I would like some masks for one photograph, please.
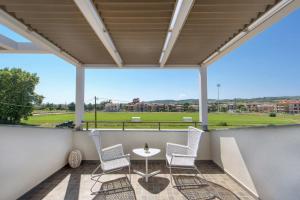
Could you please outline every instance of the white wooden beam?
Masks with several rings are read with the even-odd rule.
[[[76,116],[75,123],[75,127],[77,130],[82,128],[82,122],[84,118],[84,104],[85,78],[85,70],[81,65],[77,65],[76,68],[76,93],[75,112]]]
[[[199,70],[199,90],[200,94],[199,99],[199,120],[201,123],[202,129],[205,131],[209,130],[208,129],[208,104],[207,85],[207,67],[206,65],[202,65]]]
[[[177,39],[184,24],[190,11],[193,6],[194,2],[194,0],[177,0],[176,6],[170,23],[169,28],[164,44],[159,61],[161,67],[164,67],[165,63],[166,63],[169,56]]]
[[[99,15],[97,10],[95,6],[91,0],[74,0],[74,1],[88,22],[96,34],[103,44],[114,60],[119,67],[122,67],[123,63],[122,59],[113,42],[107,30],[103,21]]]
[[[38,54],[50,53],[50,52],[44,49],[43,49],[36,45],[32,43],[24,42],[18,42],[17,44],[17,48],[16,50],[20,53],[40,53]]]
[[[0,34],[0,47],[1,47],[8,50],[15,50],[17,47],[17,42],[14,42],[16,41],[10,39],[10,38],[5,37],[5,36]]]
[[[136,65],[124,65],[123,64],[122,69],[198,69],[199,67],[199,65],[165,65],[165,68],[161,68],[160,65],[142,65],[144,64],[139,65],[135,64]],[[83,64],[82,66],[87,69],[119,69],[117,65],[101,64]]]
[[[210,56],[205,60],[201,64],[209,65],[216,61],[233,50],[237,48],[242,44],[264,30],[280,20],[295,10],[300,7],[300,0],[283,0],[278,3],[272,8],[243,30],[243,31],[238,34]]]
[[[0,50],[0,53],[25,53],[38,54],[42,53],[42,54],[46,53],[50,53],[49,52],[37,46],[32,43],[28,42],[17,42],[5,36],[0,34],[0,47],[4,48],[4,50]]]
[[[34,31],[33,31],[28,27],[10,15],[2,9],[0,9],[0,23],[6,26],[14,31],[19,34],[22,35],[30,40],[41,48],[46,50],[54,54],[72,64],[76,65],[80,64],[79,61],[67,53],[62,50],[39,34]]]
[[[47,51],[42,50],[38,49],[34,50],[35,49],[25,49],[21,50],[0,50],[0,54],[49,54],[49,52]]]

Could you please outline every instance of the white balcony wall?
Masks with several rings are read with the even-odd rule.
[[[258,128],[232,129],[228,130],[211,132],[211,144],[212,160],[216,163],[235,179],[261,199],[268,200],[291,200],[300,199],[300,192],[299,188],[300,184],[300,125],[284,126]]]
[[[66,164],[68,154],[72,148],[72,131],[68,129],[56,129],[40,128],[24,127],[0,125],[0,200],[12,200],[19,197],[61,168]]]
[[[216,163],[243,186],[261,199],[268,200],[277,200],[281,199],[290,200],[299,199],[300,195],[299,184],[300,186],[300,126],[285,126],[221,130],[203,133],[198,154],[198,160],[212,160]],[[67,163],[67,156],[71,149],[77,149],[81,150],[84,160],[98,160],[98,156],[95,149],[93,142],[88,135],[87,131],[72,132],[70,129],[55,129],[9,126],[0,126],[0,199],[8,200],[17,198],[35,186],[61,168]],[[186,143],[187,135],[186,131],[168,131],[134,130],[121,131],[119,130],[103,130],[103,147],[120,143],[123,144],[126,153],[131,153],[133,159],[142,159],[131,152],[133,148],[143,147],[146,141],[150,147],[160,148],[162,152],[151,159],[164,159],[165,151],[165,143],[170,142],[184,144]]]
[[[161,160],[165,159],[165,153],[166,143],[169,142],[181,144],[186,144],[187,138],[187,131],[170,131],[164,130],[165,131],[136,130],[128,131],[114,130],[103,130],[103,139],[102,143],[103,147],[105,147],[117,144],[123,144],[124,149],[125,153],[129,153],[133,156],[130,158],[138,160],[142,158],[133,154],[131,149],[138,148],[142,148],[146,142],[149,144],[149,147],[157,148],[161,149],[161,153],[151,158]],[[80,132],[75,132],[74,137],[74,148],[81,150],[83,154],[83,158],[86,160],[98,160],[99,158],[96,151],[95,146],[93,142],[89,137],[87,131],[82,131]],[[211,160],[210,152],[210,148],[209,133],[206,132],[202,134],[201,140],[198,153],[198,160]]]

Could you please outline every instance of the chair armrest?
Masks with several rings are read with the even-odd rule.
[[[167,146],[175,146],[181,148],[190,148],[188,146],[174,143],[167,143]]]
[[[101,155],[102,153],[102,158],[104,161],[117,159],[123,156],[124,156],[124,154],[122,144],[119,144],[112,146],[102,149]]]
[[[176,154],[187,154],[189,149],[191,149],[187,146],[178,144],[171,143],[167,143],[166,149],[166,153],[167,155],[171,155],[175,153]]]
[[[114,149],[122,148],[123,150],[122,144],[118,144],[116,145],[115,145],[108,147],[102,149],[103,153],[105,151],[108,151]]]
[[[124,154],[126,155],[117,156],[119,157],[114,157],[110,159],[106,159],[105,161],[108,161],[115,160],[123,158],[127,158],[127,159],[130,163],[130,154]]]
[[[193,167],[195,163],[196,156],[185,154],[179,154],[173,153],[170,160],[168,160],[168,162],[170,166],[178,166]]]
[[[181,157],[192,158],[196,158],[197,156],[192,155],[178,154],[173,153],[172,156],[175,157]]]

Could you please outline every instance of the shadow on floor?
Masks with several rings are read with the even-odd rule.
[[[93,199],[94,200],[136,200],[136,197],[135,192],[132,186],[127,177],[122,177],[124,178],[120,178],[105,182],[102,183],[100,190],[107,190],[107,192],[102,192],[96,195]]]
[[[73,169],[68,166],[66,166],[61,169],[36,186],[28,192],[19,198],[28,200],[33,199],[42,199],[49,196],[54,195],[58,198],[57,195],[60,195],[59,198],[64,199],[79,199],[80,183],[83,175],[90,175],[94,169],[99,165],[99,161],[84,161],[77,169]],[[161,178],[158,176],[149,178],[148,186],[143,180],[139,180],[139,185],[152,194],[157,194],[163,192],[170,183],[168,178]],[[120,191],[117,190],[112,193],[104,194],[107,196],[100,195],[94,196],[94,199],[99,199],[103,198],[116,200],[119,199],[136,199],[136,195],[133,188],[129,189],[127,188]],[[217,165],[210,161],[201,161],[196,163],[200,171],[205,174],[225,174]],[[155,161],[151,161],[150,167],[150,171],[161,170],[161,174],[169,174],[169,170],[166,167],[164,161],[157,161],[153,160]],[[132,168],[141,171],[145,169],[145,161],[136,161],[132,160]],[[192,195],[197,195],[195,189],[189,190],[186,188],[181,188],[181,192],[188,198]],[[174,171],[174,175],[178,175],[182,174],[187,175],[194,173],[190,170],[188,171]],[[113,174],[123,174],[127,173],[127,170],[122,170],[120,171]],[[215,187],[223,188],[221,186],[215,184]],[[108,182],[107,185],[101,187],[109,187]],[[229,191],[225,195],[230,193]],[[231,198],[234,199],[239,199],[237,198]],[[99,174],[101,171],[99,169]]]
[[[178,190],[184,195],[186,199],[191,200],[206,200],[211,199],[215,200],[219,199],[226,200],[239,200],[239,198],[233,193],[229,190],[215,183],[204,180],[198,177],[193,176],[189,176],[182,175],[178,176],[173,176],[174,180],[176,184],[185,185],[192,185],[199,184],[199,186],[189,186],[177,187]]]
[[[64,200],[77,199],[79,198],[79,192],[80,186],[81,174],[75,173],[77,174],[74,173],[70,174],[70,176],[66,192],[64,199]]]
[[[64,180],[70,175],[69,171],[70,167],[63,167],[63,168],[53,174],[36,186],[26,193],[17,199],[20,200],[38,199],[42,199],[45,197],[54,189]]]
[[[165,189],[166,189],[170,182],[169,179],[161,177],[150,177],[148,180],[148,182],[145,181],[145,178],[139,178],[138,181],[139,183],[144,189],[153,194],[157,194],[161,192]]]

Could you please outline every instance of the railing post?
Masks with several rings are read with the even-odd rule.
[[[160,124],[162,123],[158,122],[158,128],[159,132],[161,129]]]
[[[89,128],[89,122],[86,122],[86,130],[90,129]]]
[[[125,128],[125,122],[123,120],[122,125],[122,129],[124,132]]]

